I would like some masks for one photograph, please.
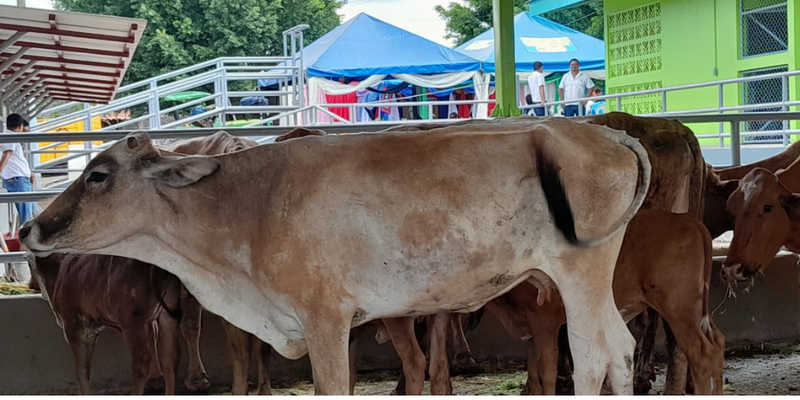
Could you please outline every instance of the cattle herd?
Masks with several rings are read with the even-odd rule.
[[[403,375],[394,393],[421,394],[427,371],[433,394],[451,394],[450,367],[473,363],[464,333],[464,322],[473,327],[487,309],[513,337],[530,343],[524,394],[555,394],[560,377],[578,394],[599,394],[605,383],[615,395],[648,392],[652,378],[651,364],[658,319],[663,319],[670,359],[665,394],[722,394],[725,339],[708,310],[713,238],[733,229],[734,234],[721,275],[728,282],[747,280],[767,266],[781,247],[800,252],[800,193],[800,147],[796,143],[780,154],[753,165],[717,170],[706,164],[693,131],[676,121],[611,113],[576,119],[520,117],[441,124],[401,125],[376,134],[333,135],[300,127],[263,146],[224,132],[156,147],[145,132],[131,134],[95,157],[75,182],[20,231],[35,280],[53,310],[73,354],[80,392],[88,395],[91,358],[100,330],[109,327],[121,331],[132,357],[133,394],[142,394],[149,378],[163,377],[165,393],[174,394],[181,335],[189,346],[189,370],[184,384],[190,389],[208,388],[209,380],[199,354],[202,308],[222,318],[233,358],[233,394],[248,394],[250,354],[258,354],[258,394],[270,394],[269,360],[273,351],[292,360],[309,354],[317,394],[352,394],[355,382],[355,342],[368,324],[377,327],[376,341],[392,343],[403,364]],[[448,340],[456,356],[447,355]]]

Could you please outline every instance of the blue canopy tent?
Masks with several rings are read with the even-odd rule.
[[[569,68],[569,59],[576,58],[581,62],[581,71],[605,71],[605,46],[603,41],[551,21],[539,16],[531,16],[526,11],[515,15],[514,22],[516,69],[519,72],[532,72],[534,62],[539,61],[543,63],[546,72],[567,72]],[[494,29],[492,28],[455,49],[461,52],[482,61],[484,72],[495,72],[495,66]]]
[[[488,99],[489,83],[484,77],[479,60],[380,20],[365,13],[361,13],[304,48],[303,60],[308,80],[308,105],[319,104],[319,89],[328,94],[344,94],[371,87],[386,79],[398,79],[416,86],[442,88],[450,87],[474,80],[480,88],[478,98]],[[267,86],[276,82],[260,80],[259,86]],[[345,82],[358,81],[357,85],[347,85],[338,81],[343,78]]]
[[[308,77],[347,78],[361,79],[376,75],[411,74],[438,74],[481,70],[481,64],[479,60],[419,36],[361,12],[355,17],[336,28],[303,49],[303,55]],[[260,80],[259,85],[266,86],[274,82]]]

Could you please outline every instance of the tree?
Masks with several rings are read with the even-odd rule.
[[[125,83],[134,82],[222,56],[253,56],[282,54],[282,31],[306,22],[311,27],[304,32],[306,45],[340,24],[337,12],[340,4],[337,0],[139,0],[135,1],[113,0],[55,0],[55,7],[61,10],[140,18],[148,20],[148,24],[125,78]]]
[[[451,2],[447,8],[437,5],[435,8],[440,17],[446,21],[446,39],[455,39],[457,47],[489,29],[493,26],[493,11],[492,0],[467,0],[463,3]],[[527,9],[526,4],[527,0],[514,0],[514,10],[515,14]]]
[[[588,4],[572,7],[543,14],[542,16],[550,20],[604,41],[604,10],[602,1],[596,1]]]
[[[448,7],[436,6],[436,10],[440,17],[446,21],[446,39],[455,39],[457,47],[493,27],[492,0],[466,0],[462,3],[451,2]],[[543,17],[581,32],[598,38],[602,40],[604,35],[604,23],[603,4],[600,0],[588,4],[545,13]],[[514,0],[515,14],[527,10],[527,0]]]

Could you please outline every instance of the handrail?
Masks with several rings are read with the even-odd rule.
[[[113,131],[109,132],[40,133],[11,133],[0,135],[0,143],[51,141],[59,141],[104,140],[109,142],[95,148],[80,150],[79,156],[83,156],[89,152],[100,152],[112,145],[132,131]],[[706,123],[721,122],[731,124],[732,129],[731,136],[733,144],[739,142],[741,136],[738,127],[740,122],[770,119],[795,120],[800,120],[800,112],[786,111],[788,112],[772,112],[729,114],[705,115],[688,114],[664,117],[686,123]],[[268,127],[239,127],[225,129],[231,134],[235,136],[266,139],[284,134],[295,128],[290,126],[270,126]],[[377,132],[400,124],[396,122],[386,122],[384,123],[356,124],[343,124],[333,125],[328,128],[330,134]],[[212,135],[220,130],[217,128],[201,128],[189,130],[172,130],[166,129],[150,131],[150,136],[154,139],[177,139]],[[21,193],[0,193],[0,203],[7,203],[25,201],[37,201],[50,198],[61,192],[57,190]],[[731,146],[733,165],[737,165],[740,160],[739,146]],[[449,122],[442,121],[439,125],[446,126]],[[312,106],[302,111],[307,111],[315,108]]]
[[[118,140],[137,130],[119,130],[106,132],[52,132],[6,133],[0,136],[0,143],[28,143],[61,141],[68,142]],[[225,127],[201,128],[186,130],[173,130],[167,129],[149,130],[148,134],[154,139],[180,139],[212,135],[220,130],[224,130],[235,136],[250,137],[280,135],[294,129],[294,126],[261,126],[257,127]],[[800,120],[800,111],[780,111],[778,112],[768,112],[708,115],[700,114],[671,115],[667,116],[655,115],[644,117],[658,117],[676,120],[685,123],[708,123],[721,122],[725,123],[768,120]],[[409,120],[407,121],[394,121],[348,124],[338,124],[326,125],[331,132],[347,133],[372,132],[405,123],[421,123],[427,120]],[[447,120],[433,120],[434,123],[448,124]],[[314,106],[307,106],[305,110],[310,110]]]

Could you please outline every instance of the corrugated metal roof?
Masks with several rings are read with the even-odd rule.
[[[7,107],[15,103],[14,98],[31,100],[35,98],[105,104],[112,100],[128,67],[147,24],[146,20],[92,14],[78,13],[0,5],[0,75],[3,79],[0,85]]]

